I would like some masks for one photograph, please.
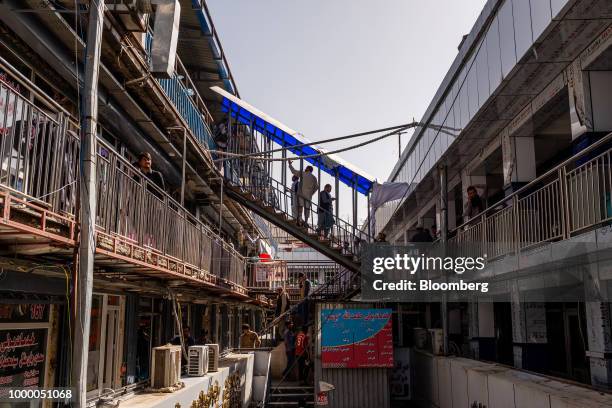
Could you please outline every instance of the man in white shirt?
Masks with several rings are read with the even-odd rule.
[[[313,174],[313,167],[309,165],[303,171],[297,170],[294,168],[291,161],[289,161],[289,167],[293,175],[300,177],[298,193],[298,223],[303,223],[307,225],[310,214],[312,201],[312,197],[319,187],[317,179]],[[303,219],[301,214],[303,208]]]

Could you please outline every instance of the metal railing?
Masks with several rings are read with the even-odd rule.
[[[208,226],[198,220],[147,177],[128,162],[103,141],[98,139],[97,173],[98,179],[98,204],[96,218],[99,230],[111,235],[118,235],[142,244],[146,248],[161,254],[178,259],[216,276],[230,281],[242,286],[246,286],[245,260],[239,253],[213,233]]]
[[[78,136],[75,132],[67,131],[67,119],[62,111],[44,109],[36,105],[23,95],[7,80],[0,78],[0,184],[23,196],[58,213],[73,214],[76,203],[76,183],[78,168],[78,157],[79,145]]]
[[[264,262],[258,262],[251,265],[250,268],[247,289],[259,291],[273,291],[280,287],[285,287],[287,280],[287,263],[284,261],[274,260],[276,261]]]
[[[96,222],[98,231],[144,247],[155,253],[174,258],[220,278],[241,286],[246,286],[246,260],[233,248],[140,172],[102,140],[97,139],[97,167],[98,203],[96,211]],[[76,211],[79,155],[80,143],[77,129],[72,127],[67,114],[40,90],[21,77],[19,83],[47,108],[41,108],[20,92],[16,85],[2,77],[0,83],[0,185],[10,193],[49,211],[74,217]]]
[[[470,244],[469,248],[488,254],[488,259],[492,259],[531,248],[549,242],[565,239],[587,230],[612,221],[612,162],[611,133],[581,152],[565,161],[450,232],[449,243],[460,244]]]
[[[357,230],[349,223],[334,215],[333,211],[329,211],[321,207],[311,200],[312,197],[299,197],[291,191],[290,187],[286,186],[280,182],[269,177],[260,161],[243,158],[239,160],[231,160],[230,164],[234,170],[238,170],[238,180],[234,178],[227,180],[228,184],[239,188],[244,192],[250,192],[262,206],[266,207],[278,217],[284,217],[288,220],[298,221],[296,200],[301,200],[303,204],[303,213],[301,225],[306,234],[323,234],[323,230],[327,230],[327,236],[321,240],[329,240],[330,246],[335,248],[345,255],[358,257],[360,245],[365,234]],[[325,225],[321,225],[322,217],[332,221]]]
[[[155,78],[185,121],[197,140],[208,149],[214,150],[216,146],[212,136],[212,130],[214,122],[212,117],[206,105],[199,94],[188,73],[178,56],[176,58],[175,71],[170,79]],[[151,50],[153,39],[152,33],[148,32],[145,36],[145,47],[146,59],[150,63]]]

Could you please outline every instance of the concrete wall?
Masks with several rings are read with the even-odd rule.
[[[177,391],[170,393],[163,393],[143,392],[133,396],[129,396],[121,400],[119,405],[124,408],[161,408],[174,407],[178,403],[182,408],[190,407],[193,401],[198,399],[200,392],[207,393],[210,387],[216,384],[220,387],[220,391],[218,402],[221,403],[225,381],[229,376],[235,373],[240,373],[240,378],[242,407],[245,408],[249,406],[253,398],[254,353],[248,354],[230,354],[220,361],[219,367],[219,371],[209,373],[202,377],[182,377],[181,380],[185,385],[185,387]]]
[[[434,356],[420,351],[411,350],[413,397],[419,407],[452,408],[469,408],[473,406],[487,408],[600,408],[612,406],[612,395],[603,393],[583,387],[550,378],[512,369],[507,367],[463,358]]]

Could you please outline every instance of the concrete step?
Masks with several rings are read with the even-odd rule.
[[[270,407],[276,407],[280,408],[291,407],[300,407],[300,403],[296,401],[288,402],[290,401],[271,401],[265,406]],[[303,407],[307,407],[314,406],[314,401],[306,401],[305,404],[301,405]]]

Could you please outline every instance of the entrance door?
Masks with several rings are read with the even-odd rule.
[[[121,359],[123,352],[123,330],[124,298],[116,295],[94,294],[93,298],[91,335],[90,340],[90,349],[88,363],[88,398],[96,397],[109,390],[115,389],[121,386]]]

